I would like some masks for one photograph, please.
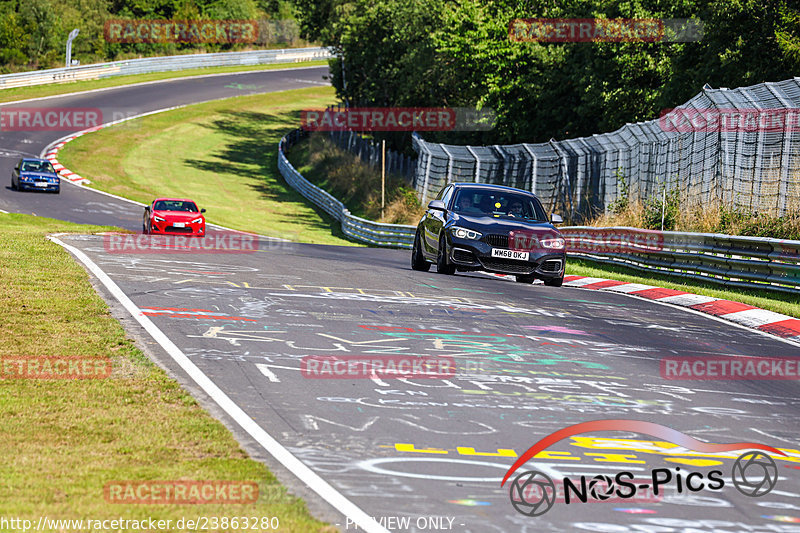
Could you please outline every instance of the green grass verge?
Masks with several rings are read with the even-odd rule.
[[[323,107],[334,102],[334,89],[329,87],[310,88],[239,97],[195,105],[126,122],[79,138],[67,144],[59,154],[59,161],[65,166],[92,181],[92,187],[145,203],[158,196],[190,197],[207,210],[208,221],[237,229],[302,242],[325,244],[353,245],[343,237],[339,223],[314,207],[284,181],[277,168],[277,146],[281,137],[299,124],[299,110],[308,107]]]
[[[776,291],[739,289],[735,290],[725,289],[713,283],[676,278],[659,274],[645,275],[637,270],[619,266],[615,266],[574,259],[567,259],[567,275],[574,275],[605,278],[629,282],[646,284],[740,302],[764,309],[795,317],[800,318],[800,299],[796,295],[780,293]]]
[[[0,359],[29,356],[111,357],[113,371],[108,379],[67,380],[0,379],[0,417],[3,421],[0,455],[5,458],[0,476],[0,495],[4,516],[37,520],[39,516],[82,519],[143,518],[172,519],[206,516],[278,516],[282,531],[336,531],[308,515],[304,502],[289,495],[264,465],[248,458],[228,430],[199,406],[194,399],[135,347],[89,282],[88,275],[65,250],[44,238],[47,233],[62,232],[90,233],[113,228],[72,224],[28,215],[0,214],[0,312],[4,342],[0,344]],[[151,505],[113,504],[103,499],[105,483],[128,480],[250,480],[259,484],[259,499],[255,504]]]
[[[328,64],[328,60],[318,60],[298,63],[289,63],[227,67],[214,67],[155,73],[120,76],[95,80],[77,81],[60,84],[52,84],[28,87],[0,89],[0,103],[79,92],[97,89],[122,86],[151,81],[182,78],[201,75],[229,73],[315,66],[324,66]]]

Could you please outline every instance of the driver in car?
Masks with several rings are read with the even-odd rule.
[[[472,200],[468,194],[462,194],[459,198],[457,205],[459,212],[476,213],[479,211],[473,206]]]
[[[523,208],[522,203],[518,200],[512,200],[509,207],[509,212],[507,213],[511,216],[519,218],[523,218]]]

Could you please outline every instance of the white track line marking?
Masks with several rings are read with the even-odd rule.
[[[269,369],[266,365],[262,364],[256,364],[256,366],[263,375],[267,377],[269,381],[275,383],[279,383],[280,381],[276,374]]]
[[[233,401],[184,354],[125,294],[108,275],[93,262],[85,253],[53,236],[48,236],[50,240],[69,251],[86,266],[132,316],[172,358],[213,400],[269,453],[298,478],[342,514],[367,532],[376,533],[388,533],[390,532],[344,496],[297,458],[262,428]]]

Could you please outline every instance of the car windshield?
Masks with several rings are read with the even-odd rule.
[[[512,218],[536,221],[547,221],[546,215],[539,202],[528,196],[510,192],[474,189],[460,189],[456,195],[454,209],[456,213],[464,215],[491,216],[499,218]]]
[[[197,206],[194,202],[188,201],[166,200],[160,200],[155,203],[154,210],[159,211],[171,211],[194,212],[198,212]]]
[[[53,173],[55,172],[52,166],[49,162],[45,161],[23,161],[20,170],[23,172],[32,172]]]

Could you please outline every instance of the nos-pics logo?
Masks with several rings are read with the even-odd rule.
[[[706,473],[683,471],[679,469],[656,468],[651,471],[651,477],[647,479],[634,479],[634,473],[622,471],[613,476],[599,475],[593,477],[565,478],[556,482],[544,473],[536,471],[525,471],[516,476],[509,487],[509,495],[512,506],[520,513],[532,517],[543,515],[559,500],[566,504],[637,498],[643,492],[658,497],[665,486],[674,486],[678,493],[722,489],[725,483],[722,470],[712,470]],[[705,443],[673,429],[655,423],[631,420],[599,420],[569,426],[542,439],[521,455],[504,476],[501,486],[525,463],[553,444],[576,434],[604,431],[624,431],[645,434],[672,442],[684,448],[701,453],[720,453],[738,450],[760,450],[782,456],[787,455],[776,448],[765,445],[746,442],[726,444]],[[747,451],[736,459],[731,472],[731,479],[736,489],[745,496],[758,497],[768,494],[774,488],[777,481],[777,465],[770,456],[759,451]]]

